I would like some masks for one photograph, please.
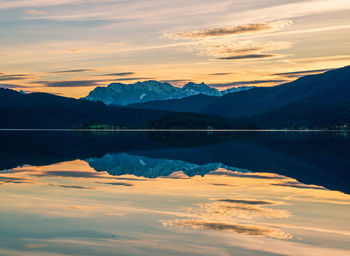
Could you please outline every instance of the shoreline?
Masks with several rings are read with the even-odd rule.
[[[3,131],[53,131],[86,132],[350,132],[350,130],[339,130],[311,129],[304,130],[298,129],[46,129],[42,128],[34,129],[28,129],[16,128],[12,129],[0,128],[0,132]]]

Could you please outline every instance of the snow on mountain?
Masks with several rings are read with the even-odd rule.
[[[105,87],[97,87],[92,91],[89,94],[85,99],[92,101],[101,101],[107,105],[117,105],[124,106],[136,103],[142,103],[150,101],[174,99],[179,99],[195,95],[202,94],[210,96],[221,96],[226,94],[249,89],[249,87],[242,87],[229,89],[224,91],[220,91],[214,88],[212,88],[203,83],[197,84],[190,82],[181,88],[170,85],[172,84],[149,80],[151,81],[139,82],[132,84],[113,83]]]
[[[255,87],[251,86],[242,86],[240,87],[236,87],[230,88],[220,92],[222,96],[223,95],[229,94],[231,93],[235,93],[241,91],[249,90]]]
[[[193,95],[200,94],[204,94],[210,96],[222,96],[222,94],[217,89],[209,87],[205,83],[197,84],[190,82],[183,87],[182,90],[188,93]]]

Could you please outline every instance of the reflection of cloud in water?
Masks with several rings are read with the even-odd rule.
[[[260,226],[254,225],[248,225],[229,223],[216,222],[212,221],[198,220],[176,220],[172,221],[162,221],[163,226],[186,227],[191,227],[195,229],[205,229],[221,231],[230,231],[234,233],[249,235],[259,236],[263,236],[280,239],[291,239],[292,236],[281,231],[277,229]]]
[[[242,172],[226,170],[221,168],[217,169],[219,170],[213,171],[208,173],[208,175],[226,176],[242,178],[247,178],[266,179],[286,179],[287,177],[282,176],[275,174],[270,174],[266,173],[262,174],[249,172]]]
[[[226,184],[222,183],[210,183],[210,185],[217,186],[223,186],[234,187],[235,185]]]
[[[124,186],[129,187],[134,186],[133,184],[122,182],[97,182],[95,183],[102,184],[117,186]]]
[[[243,203],[223,202],[217,201],[210,203],[198,204],[199,209],[191,209],[196,213],[207,218],[213,218],[217,219],[218,218],[227,217],[231,218],[233,217],[245,219],[260,218],[266,218],[270,219],[279,218],[286,218],[290,217],[290,212],[283,210],[266,208],[261,205],[255,205]]]
[[[23,178],[11,177],[1,176],[0,179],[0,185],[9,183],[12,184],[31,183],[27,178]]]
[[[28,243],[30,244],[26,244],[25,247],[31,249],[35,249],[40,248],[48,246],[47,245],[43,243]]]
[[[45,171],[38,174],[33,174],[33,176],[40,177],[62,177],[79,178],[98,178],[100,174],[91,172],[75,171]]]
[[[275,203],[271,201],[262,200],[258,200],[240,199],[217,199],[217,201],[229,203],[247,204],[252,205],[271,205]]]
[[[324,190],[328,190],[325,188],[320,186],[314,185],[309,185],[305,184],[295,181],[288,181],[286,182],[274,184],[270,184],[274,186],[289,187],[295,188],[308,189],[313,189]]]
[[[95,188],[87,186],[75,185],[71,185],[55,184],[50,184],[50,186],[61,187],[61,188],[76,189],[93,189]]]
[[[196,204],[194,207],[186,208],[187,212],[191,214],[194,218],[189,219],[162,221],[163,225],[167,226],[186,227],[191,227],[197,229],[206,229],[222,231],[230,231],[235,233],[259,236],[263,236],[281,239],[288,239],[292,237],[278,229],[253,225],[237,224],[238,219],[255,219],[264,218],[269,219],[286,218],[290,217],[290,213],[286,210],[272,209],[264,207],[265,206],[283,204],[283,203],[266,200],[259,200],[240,198],[234,199],[230,198],[226,199],[213,199],[215,202]]]
[[[135,181],[147,181],[150,179],[144,178],[130,178],[118,177],[113,179],[120,180]]]

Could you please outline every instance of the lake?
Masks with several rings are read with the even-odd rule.
[[[90,131],[0,131],[0,168],[0,255],[223,255],[286,255],[329,256],[350,255],[350,134],[343,132],[258,132],[124,132]]]

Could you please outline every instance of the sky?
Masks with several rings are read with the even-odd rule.
[[[318,73],[331,69],[350,65],[350,0],[344,0],[209,0],[10,0],[0,0],[0,87],[33,92],[46,92],[77,98],[86,96],[95,86],[106,86],[111,82],[133,83],[137,81],[153,80],[166,81],[176,86],[181,86],[188,82],[203,82],[220,90],[240,85],[271,86],[294,80],[303,75]]]

